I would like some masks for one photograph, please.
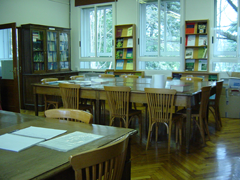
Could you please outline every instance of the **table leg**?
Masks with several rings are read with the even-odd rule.
[[[101,115],[101,111],[100,98],[100,94],[97,90],[96,94],[96,98],[95,113],[95,123],[97,124],[101,124],[100,120],[101,118],[100,119]]]
[[[35,112],[35,116],[38,116],[38,94],[36,92],[35,87],[33,87],[34,101]]]
[[[189,153],[190,149],[190,140],[191,124],[191,101],[192,103],[191,99],[192,97],[190,96],[188,97],[187,98],[187,105],[186,109],[187,107],[186,113],[187,117],[186,115],[186,152]]]

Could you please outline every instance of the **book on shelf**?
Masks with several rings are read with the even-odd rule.
[[[133,70],[133,60],[127,60],[126,69],[127,70]]]
[[[121,30],[120,28],[116,30],[116,37],[121,37],[122,33],[122,28]]]
[[[207,44],[207,35],[199,35],[198,46],[206,46]]]
[[[194,34],[195,30],[195,23],[194,22],[190,23],[191,22],[187,23],[186,24],[186,28],[185,33],[188,34]]]
[[[191,84],[181,84],[179,85],[170,85],[170,89],[174,89],[178,91],[179,92],[191,91],[189,90],[192,88]]]
[[[206,33],[206,29],[207,25],[206,23],[199,23],[197,27],[197,33]]]
[[[133,57],[133,50],[134,49],[131,48],[127,49],[126,58],[128,59],[132,59]]]
[[[127,30],[127,36],[132,36],[132,33],[133,27],[129,27]]]
[[[199,48],[198,51],[198,58],[207,58],[207,48]]]
[[[186,41],[185,45],[188,46],[195,46],[195,42],[196,36],[194,35],[187,35],[186,37]]]
[[[121,70],[123,69],[124,64],[124,60],[122,59],[118,59],[116,62],[116,69]]]
[[[127,47],[133,47],[133,39],[131,38],[130,37],[127,41]]]
[[[187,59],[185,63],[185,70],[188,71],[194,71],[195,61],[195,59]]]
[[[116,47],[119,48],[123,47],[123,40],[125,39],[121,38],[118,38],[116,41]]]
[[[117,49],[116,52],[116,59],[124,58],[123,57],[123,49]]]
[[[205,60],[199,59],[198,66],[198,71],[207,71],[207,60]]]
[[[192,59],[193,57],[193,51],[194,53],[193,48],[187,48],[185,54],[185,58],[188,59]]]

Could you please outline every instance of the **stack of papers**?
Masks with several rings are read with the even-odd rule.
[[[76,131],[74,132],[69,134],[56,138],[43,142],[42,142],[37,145],[41,146],[56,150],[64,152],[66,152],[75,148],[93,141],[99,139],[103,137],[104,136],[88,133],[84,133],[82,132]]]

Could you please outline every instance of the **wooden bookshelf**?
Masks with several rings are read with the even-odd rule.
[[[124,74],[128,75],[132,74],[130,75],[138,75],[140,77],[144,78],[145,76],[144,71],[137,71],[125,70],[121,70],[107,69],[105,72],[105,74],[112,74],[116,76],[117,77],[121,76],[119,75],[124,75]]]
[[[185,67],[184,71],[187,72],[191,71],[204,73],[205,72],[209,72],[209,43],[209,24],[208,20],[187,20],[189,21],[185,21]]]
[[[192,71],[193,72],[187,71],[189,72],[172,72],[172,75],[173,79],[180,79],[181,77],[185,77],[191,75],[194,77],[199,77],[203,78],[203,81],[218,81],[219,79],[219,73],[214,73],[204,72],[194,71],[196,72]]]
[[[127,24],[125,25],[116,25],[115,28],[115,69],[119,71],[122,70],[126,70],[135,71],[136,69],[136,28],[135,24]]]

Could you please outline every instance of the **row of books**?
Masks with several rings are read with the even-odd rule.
[[[195,45],[200,46],[207,46],[207,35],[197,35],[197,38],[196,35],[187,35],[186,38],[185,46],[197,46]]]
[[[122,50],[124,49],[117,49],[116,52],[116,59],[123,59],[121,58],[132,59],[133,57],[133,49],[131,48],[126,49]]]
[[[56,34],[57,36],[56,32],[48,32],[47,35],[47,40],[50,41],[56,41]]]
[[[187,22],[186,25],[185,33],[188,34],[203,33],[207,33],[206,29],[207,27],[207,23],[199,23],[191,22]]]
[[[128,36],[132,36],[133,27],[132,26],[128,28],[118,28],[116,31],[116,37]]]
[[[186,59],[201,58],[207,58],[207,48],[201,48],[195,49],[191,48],[187,48],[185,53],[185,57]]]
[[[133,47],[133,39],[131,38],[126,39],[122,38],[118,38],[116,41],[116,48],[129,47]]]
[[[68,42],[68,34],[66,33],[60,33],[60,41],[64,41]]]
[[[56,41],[49,41],[47,45],[48,47],[48,51],[56,51]]]
[[[195,64],[196,66],[195,59],[187,59],[185,63],[185,70],[188,71],[194,71],[195,69]],[[207,71],[207,60],[199,59],[198,62],[198,69],[196,70],[201,71]]]
[[[34,71],[44,70],[45,68],[44,67],[44,63],[42,62],[36,62],[38,63],[34,63]]]
[[[34,52],[33,61],[36,62],[43,62],[44,61],[44,57],[43,52]]]
[[[57,60],[57,56],[56,52],[48,52],[48,62],[56,62]]]
[[[122,69],[127,70],[133,70],[133,60],[128,60],[118,59],[116,62],[116,69],[119,70],[124,70]]]

